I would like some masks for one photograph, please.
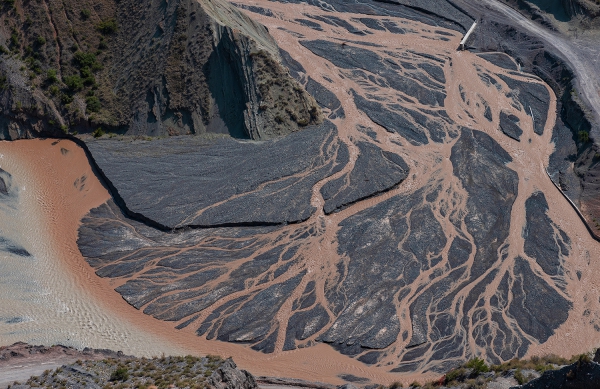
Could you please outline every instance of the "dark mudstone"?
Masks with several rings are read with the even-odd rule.
[[[388,109],[382,104],[378,102],[365,99],[361,95],[354,93],[354,101],[357,107],[368,115],[371,120],[377,124],[383,127],[390,132],[396,132],[415,145],[427,144],[428,140],[426,135],[421,128],[416,126],[406,118],[394,111]]]
[[[318,31],[323,31],[323,29],[321,27],[321,25],[313,21],[305,19],[295,19],[295,21],[303,25],[311,28]]]
[[[533,272],[528,262],[521,258],[517,258],[515,262],[515,271],[522,276],[515,279],[511,289],[513,299],[509,309],[510,315],[515,319],[522,330],[542,343],[548,339],[560,325],[564,323],[568,317],[569,311],[572,307],[572,303],[560,295],[556,290]]]
[[[303,273],[282,283],[273,285],[256,294],[252,299],[245,303],[233,313],[226,317],[216,331],[217,335],[217,339],[224,341],[243,342],[251,342],[264,339],[268,333],[272,330],[272,321],[282,304],[298,285],[303,275]],[[276,336],[275,337],[270,343],[274,343]],[[265,345],[259,349],[264,349],[267,345]]]
[[[7,238],[0,237],[0,251],[7,252],[18,256],[25,257],[31,257],[31,254],[23,247]]]
[[[309,77],[306,85],[306,89],[315,99],[319,104],[321,106],[330,110],[331,114],[329,116],[330,119],[341,118],[345,118],[345,113],[340,101],[339,100],[336,95],[319,83],[310,77]]]
[[[310,310],[297,312],[291,316],[288,322],[284,350],[291,350],[296,348],[295,340],[303,340],[319,331],[329,323],[330,318],[326,310],[319,304]]]
[[[331,15],[326,15],[322,16],[318,15],[308,15],[313,19],[318,20],[330,25],[335,26],[341,27],[345,29],[351,33],[360,35],[364,35],[363,31],[358,30],[352,25],[346,21],[335,16]]]
[[[472,18],[453,4],[453,2],[447,0],[435,1],[403,0],[355,0],[351,1],[339,0],[285,0],[286,2],[297,3],[305,2],[311,5],[322,8],[328,11],[347,12],[383,16],[392,16],[404,18],[428,24],[433,26],[442,27],[464,32],[470,27],[473,22]]]
[[[4,196],[8,196],[11,190],[12,178],[11,174],[2,169],[0,169],[0,195]]]
[[[564,274],[562,266],[565,258],[569,255],[570,247],[571,243],[569,237],[547,216],[548,205],[543,192],[537,192],[530,197],[526,202],[526,226],[523,231],[523,236],[525,240],[524,250],[527,255],[535,260],[548,275],[555,276]]]
[[[519,70],[513,59],[510,58],[507,54],[501,53],[480,53],[479,56],[483,58],[497,66],[503,68],[510,70]]]
[[[335,126],[328,122],[321,126],[295,133],[287,137],[262,143],[249,143],[225,139],[210,142],[196,137],[183,137],[146,141],[125,142],[114,140],[89,141],[87,145],[101,171],[118,193],[128,210],[169,228],[196,225],[208,226],[233,224],[288,223],[307,219],[315,210],[310,203],[312,185],[339,170],[348,160],[347,147],[337,140]]]
[[[343,374],[338,377],[346,381],[351,382],[362,383],[366,383],[370,381],[368,378],[360,377],[350,374]]]
[[[323,40],[301,41],[300,43],[315,54],[320,56],[330,61],[336,66],[342,69],[361,69],[380,78],[393,89],[415,97],[420,103],[434,107],[444,106],[445,95],[443,83],[434,80],[443,78],[443,71],[441,75],[437,65],[421,65],[422,72],[417,70],[398,73],[402,66],[388,59],[384,60],[376,53],[367,49],[349,45],[341,45],[337,43]],[[355,73],[354,77],[369,79],[366,73]],[[433,72],[433,78],[429,72]],[[439,59],[434,57],[434,61]]]
[[[322,187],[321,192],[325,201],[324,211],[328,214],[347,205],[360,200],[375,193],[380,193],[390,189],[401,183],[408,176],[408,167],[400,156],[382,150],[376,146],[365,142],[359,142],[358,146],[360,153],[352,171],[348,174],[344,175],[337,179],[329,182]]]
[[[520,141],[520,137],[523,132],[519,126],[520,121],[517,116],[507,114],[503,111],[501,111],[500,116],[500,128],[504,134],[515,140]]]
[[[507,85],[511,89],[511,93],[516,95],[524,110],[530,117],[533,113],[534,123],[534,132],[539,135],[543,134],[550,102],[550,96],[546,86],[538,83],[521,81],[502,75],[498,75]]]
[[[303,77],[306,71],[302,65],[297,61],[286,51],[280,48],[280,56],[281,54],[283,64],[288,68],[292,77],[300,82],[304,83],[304,79]]]

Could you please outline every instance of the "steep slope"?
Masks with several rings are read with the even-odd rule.
[[[41,133],[87,133],[97,130],[122,134],[160,136],[211,132],[226,133],[239,138],[265,139],[293,132],[308,125],[320,122],[320,112],[313,98],[292,78],[281,64],[277,46],[264,26],[257,24],[222,0],[189,0],[140,2],[107,0],[102,2],[45,0],[40,3],[20,0],[2,3],[3,11],[0,17],[0,70],[2,111],[0,126],[3,140],[35,136]]]

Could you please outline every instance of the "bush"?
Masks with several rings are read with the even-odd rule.
[[[519,385],[522,385],[528,382],[529,381],[528,377],[524,377],[526,376],[522,373],[521,369],[517,369],[514,374],[514,377],[517,381]]]
[[[403,388],[403,384],[399,382],[396,382],[392,383],[389,387],[389,389],[394,389]]]
[[[66,105],[72,103],[74,99],[71,95],[64,93],[62,93],[60,97],[61,102]]]
[[[84,9],[81,11],[81,15],[82,19],[87,20],[91,15],[91,11],[88,9]]]
[[[41,46],[42,44],[43,46],[46,42],[46,39],[42,36],[38,36],[36,40],[36,43]]]
[[[91,112],[98,112],[101,108],[101,103],[99,99],[95,96],[90,96],[86,98],[86,102],[87,110]]]
[[[579,134],[579,141],[582,143],[587,143],[589,140],[589,133],[586,131],[579,131],[578,136]]]
[[[111,374],[110,381],[125,381],[129,378],[129,374],[126,368],[122,367],[116,370]]]
[[[96,138],[102,137],[106,133],[101,129],[103,128],[98,128],[92,132],[93,137]]]
[[[46,76],[46,80],[49,84],[53,84],[57,82],[58,82],[57,73],[58,72],[54,69],[49,69],[47,72]]]
[[[453,381],[459,380],[463,380],[464,379],[466,375],[466,371],[465,369],[461,367],[461,368],[454,369],[447,373],[445,377],[445,383],[447,384]]]
[[[478,375],[489,371],[489,367],[486,365],[484,360],[476,357],[467,362],[465,365],[466,368],[470,368],[473,369],[473,375]]]
[[[86,68],[92,68],[96,63],[96,58],[95,54],[91,53],[86,53],[81,51],[77,51],[74,55],[74,59],[76,63],[80,69]]]
[[[97,25],[98,32],[99,30],[101,33],[106,35],[115,33],[118,29],[117,21],[113,18],[102,21]]]
[[[84,85],[82,80],[80,76],[75,75],[73,76],[69,76],[64,78],[64,82],[71,91],[78,91],[82,89]]]

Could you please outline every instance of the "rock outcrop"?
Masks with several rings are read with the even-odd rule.
[[[229,134],[239,138],[266,139],[290,133],[321,121],[321,113],[314,99],[289,74],[281,62],[277,46],[265,27],[253,21],[228,3],[221,0],[180,0],[167,2],[155,0],[148,3],[108,0],[98,2],[45,0],[41,4],[19,0],[3,3],[0,33],[0,138],[13,139],[51,134],[105,132],[142,136],[163,136],[212,132]]]
[[[586,360],[581,360],[557,370],[553,370],[545,372],[540,377],[529,382],[523,385],[513,387],[510,389],[596,389],[600,388],[600,364],[593,362]]]
[[[75,389],[90,389],[133,387],[172,387],[187,388],[200,387],[208,389],[258,389],[255,378],[247,371],[238,369],[231,358],[224,360],[218,356],[194,357],[189,355],[185,357],[139,358],[128,356],[109,350],[85,350],[81,352],[67,347],[57,346],[50,348],[17,344],[10,347],[10,349],[24,349],[31,354],[54,354],[61,353],[80,357],[75,363],[67,363],[53,371],[41,370],[39,375],[32,376],[25,382],[14,382],[9,387],[16,389],[47,388],[67,387]],[[23,356],[21,362],[44,363],[43,359]],[[0,359],[0,367],[4,360]],[[5,350],[0,349],[0,354]]]

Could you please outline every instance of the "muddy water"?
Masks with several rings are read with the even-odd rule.
[[[237,364],[257,375],[288,377],[325,382],[342,383],[337,374],[348,373],[390,382],[395,377],[381,369],[366,369],[362,363],[340,355],[329,347],[324,345],[277,355],[266,355],[238,345],[203,340],[192,333],[175,330],[172,324],[159,321],[136,310],[126,303],[114,289],[115,285],[96,276],[80,254],[76,242],[79,220],[92,209],[109,199],[109,194],[93,174],[82,149],[70,141],[38,140],[23,140],[11,142],[0,142],[0,168],[12,175],[13,192],[17,194],[15,201],[0,203],[1,236],[28,250],[30,256],[24,257],[2,251],[0,257],[0,345],[8,345],[18,341],[47,345],[60,344],[76,347],[108,348],[139,356],[179,355],[192,354],[196,355],[215,354],[234,357]]]
[[[113,289],[127,280],[111,281],[97,277],[81,256],[76,244],[78,222],[91,209],[106,201],[110,196],[93,175],[82,151],[73,142],[41,140],[0,143],[0,167],[12,174],[17,194],[15,202],[0,208],[2,236],[19,244],[32,255],[27,257],[1,252],[0,257],[0,345],[19,340],[38,343],[110,348],[140,355],[157,355],[161,353],[211,353],[234,356],[239,365],[258,375],[280,376],[339,383],[338,374],[352,374],[386,384],[399,379],[405,382],[434,375],[389,373],[385,363],[395,364],[411,337],[397,340],[379,367],[369,367],[322,344],[292,351],[281,351],[292,302],[310,279],[317,283],[318,299],[327,308],[323,285],[335,274],[336,263],[346,260],[337,253],[336,235],[342,220],[399,194],[409,194],[433,182],[441,182],[443,194],[434,206],[434,214],[448,239],[440,264],[421,274],[408,294],[397,305],[397,314],[403,328],[411,328],[409,305],[419,297],[420,287],[430,282],[430,276],[447,263],[451,238],[459,233],[471,239],[464,226],[460,232],[440,210],[450,206],[452,212],[466,211],[467,194],[454,174],[449,158],[456,138],[448,137],[442,142],[416,146],[376,125],[355,106],[351,90],[365,96],[372,85],[364,85],[346,76],[325,59],[317,56],[298,43],[298,38],[361,41],[383,58],[412,49],[445,59],[445,110],[456,124],[486,132],[511,154],[513,161],[508,166],[519,174],[518,195],[511,210],[511,232],[502,246],[509,255],[487,272],[497,269],[499,276],[491,282],[482,297],[490,311],[489,301],[505,272],[513,272],[515,257],[524,257],[537,274],[552,285],[553,281],[524,253],[522,232],[525,221],[525,202],[535,191],[543,191],[549,204],[551,218],[572,239],[572,250],[564,265],[567,285],[560,293],[574,303],[568,320],[543,345],[530,338],[529,355],[551,353],[570,356],[600,344],[600,334],[594,327],[600,324],[599,311],[600,282],[594,275],[600,273],[599,245],[591,238],[573,210],[547,177],[545,169],[553,149],[551,138],[555,117],[556,101],[552,97],[543,136],[534,135],[532,117],[514,107],[509,88],[496,75],[509,73],[470,53],[454,51],[462,36],[447,30],[444,41],[428,26],[406,20],[394,19],[409,32],[403,35],[371,30],[371,35],[357,36],[342,28],[323,23],[323,31],[317,32],[294,21],[300,14],[327,15],[322,10],[306,5],[283,4],[260,0],[246,3],[272,9],[274,16],[250,15],[267,26],[279,44],[304,66],[308,75],[333,91],[342,103],[347,117],[335,120],[340,138],[350,149],[351,159],[345,170],[314,186],[312,204],[322,209],[320,189],[325,183],[351,170],[359,152],[354,140],[373,141],[357,129],[358,124],[376,131],[377,147],[402,155],[411,168],[411,177],[395,189],[380,196],[357,203],[336,214],[328,215],[318,211],[306,224],[306,229],[316,225],[317,234],[304,245],[304,257],[309,259],[289,270],[288,279],[302,272],[308,274],[277,315],[280,328],[275,353],[264,355],[239,345],[205,340],[195,335],[193,326],[177,332],[172,323],[161,322],[134,309],[124,302]],[[503,110],[517,116],[524,132],[519,143],[499,131],[499,114]],[[474,280],[455,299],[453,315],[460,315],[462,299],[478,281]],[[481,352],[470,333],[463,346],[470,355]],[[475,103],[483,97],[490,105],[495,120],[488,122],[482,106]],[[487,84],[474,75],[484,71],[497,80],[498,87]],[[394,99],[397,92],[380,86],[376,94]],[[355,14],[336,14],[340,18],[358,27]],[[413,101],[403,104],[421,112],[431,109]],[[532,77],[510,75],[525,82],[542,83]],[[237,296],[232,295],[210,308],[216,308]],[[297,227],[288,230],[276,233],[292,235]],[[424,58],[404,58],[416,64]],[[473,254],[466,265],[470,267],[475,259]],[[206,309],[198,321],[210,313]]]
[[[180,352],[179,348],[161,340],[149,342],[150,334],[132,324],[115,313],[101,300],[95,298],[93,290],[102,284],[82,261],[76,243],[78,221],[90,208],[102,204],[110,196],[93,175],[83,150],[70,141],[24,140],[0,143],[0,167],[12,175],[12,191],[15,196],[11,201],[2,201],[0,205],[1,235],[27,250],[30,256],[20,256],[4,251],[0,253],[0,343],[4,345],[19,341],[49,345],[58,343],[79,348],[87,347],[121,349],[126,352],[144,355],[159,355],[163,352]]]

